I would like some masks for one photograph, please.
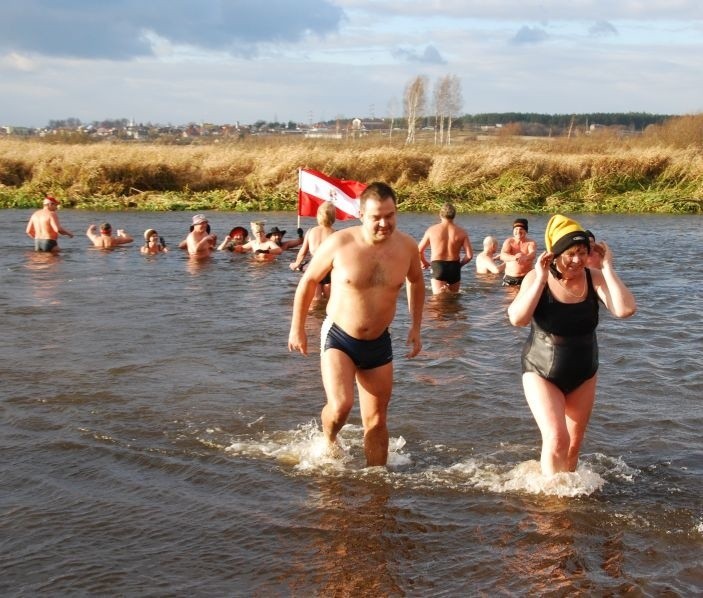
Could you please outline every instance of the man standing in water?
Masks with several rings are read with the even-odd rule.
[[[473,258],[473,251],[468,234],[464,229],[454,224],[457,209],[450,203],[445,203],[440,210],[440,216],[441,222],[429,227],[420,242],[418,248],[423,269],[431,267],[431,282],[433,294],[438,294],[444,292],[458,292],[460,287],[461,268]],[[429,244],[431,251],[431,263],[426,260],[424,253]],[[460,253],[463,247],[464,257],[460,260]]]
[[[503,280],[503,286],[520,286],[527,273],[533,269],[536,255],[536,242],[527,236],[528,230],[528,223],[527,219],[521,218],[516,218],[513,224],[513,236],[504,241],[501,251],[500,258],[505,264],[505,272]]]
[[[35,240],[35,251],[57,253],[59,249],[57,241],[59,234],[73,238],[73,234],[61,226],[56,211],[58,207],[58,201],[53,197],[47,195],[43,201],[43,208],[35,211],[30,218],[26,228],[26,234]]]
[[[366,188],[360,198],[360,225],[344,229],[331,235],[318,247],[296,290],[288,346],[289,351],[299,350],[305,356],[308,350],[305,322],[318,283],[331,271],[331,293],[326,309],[327,316],[321,329],[321,373],[327,400],[321,415],[323,431],[331,448],[335,446],[338,433],[344,425],[353,405],[355,380],[358,389],[360,409],[364,432],[364,444],[367,466],[381,466],[387,463],[389,438],[386,419],[393,383],[392,347],[388,328],[394,318],[399,291],[405,282],[411,323],[407,338],[409,349],[406,357],[414,357],[421,349],[420,330],[425,288],[416,242],[408,235],[396,230],[396,195],[386,183],[374,182]]]

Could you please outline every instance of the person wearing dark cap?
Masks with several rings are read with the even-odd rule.
[[[223,241],[218,248],[219,251],[227,250],[234,252],[242,252],[237,248],[241,248],[247,241],[248,237],[248,233],[247,229],[241,226],[235,226],[225,237]]]
[[[94,224],[89,225],[86,231],[86,235],[92,242],[95,247],[101,249],[111,249],[117,246],[133,242],[133,238],[122,229],[118,229],[115,236],[112,235],[112,228],[109,223],[105,222],[100,225],[98,233],[98,227]]]
[[[26,229],[26,234],[35,240],[35,251],[55,253],[59,252],[58,241],[58,236],[62,235],[73,238],[73,234],[69,231],[61,226],[56,212],[59,204],[57,200],[51,196],[46,196],[43,201],[43,208],[35,211],[28,222]]]
[[[606,243],[599,244],[603,250],[603,265],[601,270],[589,270],[586,265],[590,249],[587,234],[577,222],[562,215],[555,215],[548,222],[545,233],[546,251],[539,256],[534,270],[528,273],[508,310],[509,321],[516,326],[532,326],[522,353],[522,379],[525,396],[542,436],[541,463],[542,473],[546,475],[576,470],[580,449],[595,399],[598,362],[596,331],[600,302],[617,318],[628,318],[636,312],[636,303],[632,294],[614,271],[612,254]]]
[[[302,228],[297,228],[298,237],[295,239],[287,241],[283,241],[283,237],[287,231],[285,230],[281,230],[275,226],[266,235],[266,237],[276,243],[283,250],[290,249],[302,245],[304,236]]]
[[[505,286],[519,286],[522,282],[526,274],[533,269],[536,253],[536,242],[527,236],[528,230],[528,219],[518,218],[513,221],[513,232],[512,236],[504,241],[501,249],[500,258],[505,264],[505,271],[502,284]]]

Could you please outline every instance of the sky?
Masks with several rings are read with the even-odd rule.
[[[554,114],[633,112],[687,114],[703,112],[703,2],[699,0],[21,0],[0,0],[0,125],[43,127],[51,121],[77,117],[82,123],[123,118],[139,123],[182,125],[191,123],[250,124],[258,121],[312,123],[340,118],[402,117],[404,88],[417,76],[427,77],[429,99],[436,81],[447,75],[457,75],[462,88],[462,113],[527,112]]]

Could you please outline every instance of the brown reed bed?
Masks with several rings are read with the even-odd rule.
[[[54,194],[67,207],[107,210],[113,209],[164,210],[215,209],[243,211],[296,209],[297,168],[312,167],[335,177],[364,181],[383,180],[392,185],[399,194],[401,210],[434,211],[445,201],[453,201],[462,212],[538,212],[543,211],[701,213],[703,206],[703,145],[694,143],[682,148],[658,138],[625,140],[612,138],[554,139],[550,140],[494,139],[483,141],[467,138],[445,148],[426,142],[404,147],[400,138],[390,141],[380,138],[359,140],[247,139],[232,143],[180,146],[131,143],[108,143],[84,145],[50,144],[32,140],[0,139],[0,207],[35,207],[44,194]]]

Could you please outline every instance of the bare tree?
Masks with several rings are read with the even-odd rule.
[[[426,95],[427,79],[423,76],[416,76],[406,87],[404,96],[405,110],[408,126],[408,132],[405,145],[414,143],[417,120],[424,113],[426,101]]]
[[[448,75],[446,84],[447,88],[446,110],[447,128],[447,133],[446,142],[448,146],[451,142],[451,129],[453,117],[457,116],[460,112],[462,110],[463,104],[461,85],[459,78],[455,75]]]
[[[454,75],[445,75],[437,80],[434,89],[433,97],[436,115],[436,127],[435,142],[450,144],[451,140],[451,128],[453,117],[458,114],[462,107],[461,87],[458,77]],[[446,139],[445,136],[445,126],[446,128]]]
[[[393,131],[396,114],[398,110],[398,101],[395,97],[390,99],[388,105],[388,115],[390,123],[388,136],[389,138],[389,143],[391,142]]]
[[[435,143],[444,144],[444,127],[447,110],[448,92],[448,76],[437,79],[434,88],[433,97],[435,109]]]

